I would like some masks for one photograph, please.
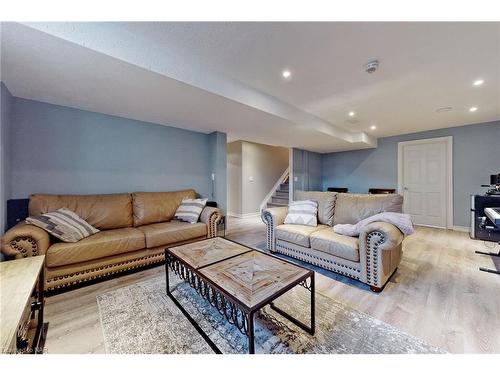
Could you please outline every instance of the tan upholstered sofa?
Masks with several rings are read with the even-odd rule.
[[[25,223],[20,223],[6,232],[2,239],[2,253],[19,258],[46,254],[45,289],[51,290],[164,261],[164,247],[185,243],[216,236],[216,225],[222,216],[217,208],[205,207],[198,223],[193,224],[172,220],[178,206],[183,198],[195,198],[198,194],[193,190],[171,192],[144,192],[104,195],[31,195],[29,202],[29,215],[45,213],[64,207],[74,212],[93,226],[101,231],[75,243],[65,243],[55,239],[42,229]]]
[[[267,249],[273,252],[281,253],[344,275],[368,284],[373,291],[380,292],[401,261],[403,235],[399,229],[391,224],[383,222],[374,222],[365,227],[358,237],[350,237],[338,234],[333,231],[332,226],[336,224],[354,224],[363,219],[381,212],[402,212],[403,197],[397,194],[379,195],[338,193],[332,192],[297,191],[295,195],[295,200],[311,199],[318,202],[318,226],[314,227],[301,225],[283,224],[287,213],[287,207],[281,207],[269,208],[263,211],[262,218],[267,227]]]

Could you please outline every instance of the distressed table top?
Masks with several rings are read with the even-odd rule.
[[[208,239],[171,248],[169,248],[169,251],[178,258],[182,260],[195,270],[205,266],[228,258],[240,254],[251,251],[251,249],[242,245],[236,243],[219,237]]]
[[[43,267],[45,256],[41,256],[31,257],[9,261],[0,262],[0,334],[1,342],[0,351],[7,351],[12,348],[15,344],[16,333],[25,308],[30,301],[31,294],[37,282],[40,272],[43,272]]]
[[[203,268],[199,271],[202,275],[246,306],[251,309],[261,304],[270,298],[306,276],[311,272],[308,270],[257,251],[252,251],[233,258],[227,259]]]

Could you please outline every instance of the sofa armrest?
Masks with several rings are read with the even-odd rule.
[[[395,226],[389,223],[383,222],[373,222],[366,226],[361,232],[359,238],[360,260],[361,264],[366,270],[366,282],[371,286],[373,291],[380,291],[387,281],[397,268],[401,260],[402,254],[402,243],[404,236],[400,230]]]
[[[19,258],[24,258],[24,257],[41,255],[45,254],[50,245],[50,236],[46,231],[36,226],[21,222],[6,232],[2,238],[1,245],[1,252],[7,256]]]
[[[272,208],[268,208],[262,211],[261,216],[262,221],[266,224],[266,234],[267,242],[266,240],[268,250],[274,252],[275,250],[275,227],[279,225],[283,224],[288,211],[288,207],[274,207]]]
[[[217,236],[217,224],[223,216],[221,212],[218,208],[206,206],[203,210],[200,216],[200,221],[207,225],[207,238],[212,238]]]
[[[369,224],[361,231],[360,236],[360,240],[363,236],[365,237],[369,234],[375,232],[382,233],[384,237],[384,241],[379,244],[379,249],[384,250],[389,250],[401,244],[404,238],[403,234],[395,225],[385,222],[374,222]]]

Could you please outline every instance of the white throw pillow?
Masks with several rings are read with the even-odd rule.
[[[175,214],[175,218],[179,220],[188,222],[192,224],[198,222],[199,217],[207,202],[207,199],[188,199],[184,198],[180,205],[177,209]]]
[[[295,224],[313,226],[317,226],[318,203],[314,201],[310,200],[304,200],[302,201],[294,201],[289,204],[288,212],[285,219],[284,224]]]

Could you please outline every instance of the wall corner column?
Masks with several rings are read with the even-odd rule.
[[[213,132],[208,135],[209,139],[209,163],[210,169],[208,173],[211,194],[208,198],[217,202],[219,207],[224,214],[226,214],[227,208],[227,137],[226,133],[218,132]]]

